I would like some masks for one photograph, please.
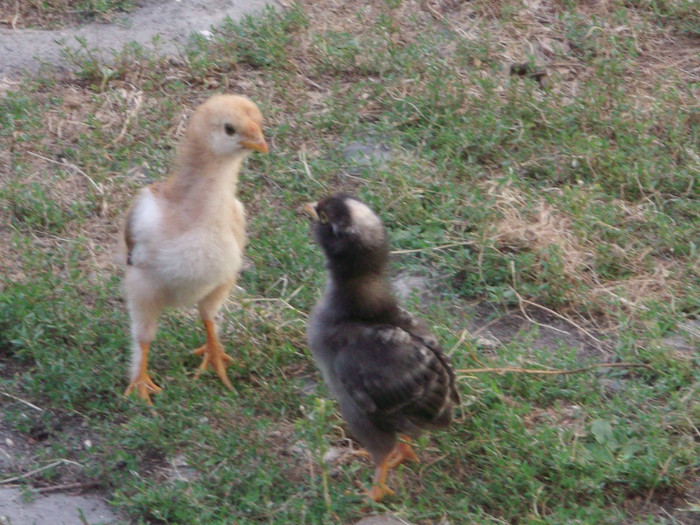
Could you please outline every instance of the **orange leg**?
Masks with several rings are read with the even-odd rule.
[[[217,336],[214,321],[209,320],[204,321],[207,337],[206,344],[192,352],[197,355],[202,355],[203,359],[195,376],[197,378],[210,366],[214,369],[220,379],[229,390],[233,390],[233,386],[226,373],[226,364],[235,360],[224,352]]]
[[[394,450],[388,456],[389,468],[394,468],[406,460],[410,460],[419,463],[420,461],[417,455],[410,445],[410,438],[405,436],[401,436],[405,442],[398,443]]]
[[[369,498],[376,502],[380,501],[386,496],[393,496],[395,492],[386,485],[386,479],[389,467],[389,461],[391,457],[390,453],[375,470],[374,485],[366,494]]]
[[[125,398],[134,391],[151,406],[152,402],[150,398],[151,393],[158,393],[163,390],[153,382],[147,372],[147,360],[149,349],[149,343],[140,343],[141,354],[142,354],[137,377],[133,380],[131,382],[124,393]]]
[[[370,498],[376,502],[381,501],[385,495],[392,496],[395,492],[386,485],[386,479],[389,469],[393,469],[404,461],[409,460],[419,462],[419,459],[410,444],[410,437],[401,436],[406,442],[401,442],[397,444],[393,451],[388,454],[387,456],[377,468],[375,472],[374,485],[367,493]]]

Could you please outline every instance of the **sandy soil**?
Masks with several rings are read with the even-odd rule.
[[[80,47],[76,38],[84,38],[88,46],[104,50],[119,49],[127,42],[134,41],[151,48],[154,35],[160,35],[159,49],[164,53],[175,53],[178,47],[183,45],[190,33],[206,31],[213,25],[217,25],[227,17],[240,20],[244,15],[258,12],[269,2],[265,0],[142,0],[139,7],[131,12],[115,18],[111,24],[95,23],[57,30],[41,30],[0,28],[0,78],[15,78],[27,73],[34,74],[38,72],[42,62],[54,65],[61,69],[67,68],[68,64],[62,57],[63,44],[74,50]]]

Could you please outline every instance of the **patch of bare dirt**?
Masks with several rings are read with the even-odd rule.
[[[481,352],[488,357],[498,356],[498,347],[514,340],[528,336],[536,329],[536,333],[530,346],[535,349],[548,348],[555,349],[563,347],[574,349],[582,362],[590,360],[604,360],[611,357],[612,342],[604,340],[606,336],[585,320],[570,318],[564,315],[548,311],[540,306],[532,304],[524,304],[522,309],[515,308],[504,311],[502,307],[483,301],[465,302],[455,307],[463,324],[454,328],[456,332],[466,329],[469,336],[475,337]],[[422,305],[428,305],[439,292],[440,285],[438,280],[401,272],[392,279],[392,286],[403,302],[415,296]]]
[[[697,507],[697,503],[700,499],[700,484],[688,479],[688,490],[684,491],[669,489],[658,489],[644,495],[631,496],[625,500],[622,506],[629,515],[634,517],[640,516],[657,518],[659,523],[671,523],[681,525],[700,525],[700,513],[692,507]],[[636,525],[639,521],[635,517],[624,521],[624,525]]]
[[[99,438],[90,428],[87,421],[80,416],[52,413],[4,392],[0,399],[0,409],[3,415],[0,419],[0,523],[18,525],[46,523],[47,516],[51,516],[51,523],[78,523],[82,516],[91,523],[125,523],[106,504],[98,483],[85,475],[85,467],[80,461],[81,454],[98,444]],[[52,451],[61,449],[61,455],[57,455]]]
[[[0,484],[5,486],[28,485],[41,492],[52,492],[69,489],[74,490],[83,490],[95,487],[95,483],[84,476],[84,468],[79,461],[80,454],[98,444],[99,438],[89,427],[88,422],[79,416],[53,413],[3,393],[0,403],[4,416],[0,424]],[[62,457],[45,459],[55,443],[60,443],[63,449]]]
[[[79,26],[50,30],[12,28],[15,10],[13,4],[3,2],[3,9],[0,13],[0,20],[5,22],[5,27],[0,27],[0,77],[18,77],[27,73],[33,74],[38,72],[42,63],[61,70],[67,70],[69,66],[62,54],[63,47],[73,50],[81,49],[78,39],[84,40],[88,47],[108,56],[108,51],[113,49],[120,50],[127,42],[136,42],[148,48],[154,48],[154,37],[159,36],[157,47],[159,52],[167,54],[173,53],[183,46],[192,33],[207,33],[213,25],[219,24],[227,17],[239,19],[246,15],[258,12],[267,4],[267,0],[249,0],[242,2],[231,0],[143,0],[138,7],[129,13],[115,14],[109,24],[94,22]]]

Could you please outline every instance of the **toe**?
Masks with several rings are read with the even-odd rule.
[[[369,498],[376,502],[380,502],[385,496],[394,496],[394,491],[390,488],[384,484],[376,484],[366,493]]]
[[[123,394],[125,398],[135,391],[139,397],[146,401],[150,405],[152,405],[150,395],[155,393],[156,394],[162,391],[162,388],[155,384],[149,375],[144,375],[131,382]]]
[[[223,362],[219,361],[216,367],[216,371],[218,376],[227,389],[233,390],[233,386],[230,380],[227,375],[225,366]]]

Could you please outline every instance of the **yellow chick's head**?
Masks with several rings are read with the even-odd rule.
[[[216,157],[235,157],[247,155],[253,151],[268,153],[268,148],[262,132],[262,115],[259,109],[251,100],[244,96],[220,94],[212,96],[198,107],[192,117],[186,133],[187,142],[201,152],[205,152]]]

